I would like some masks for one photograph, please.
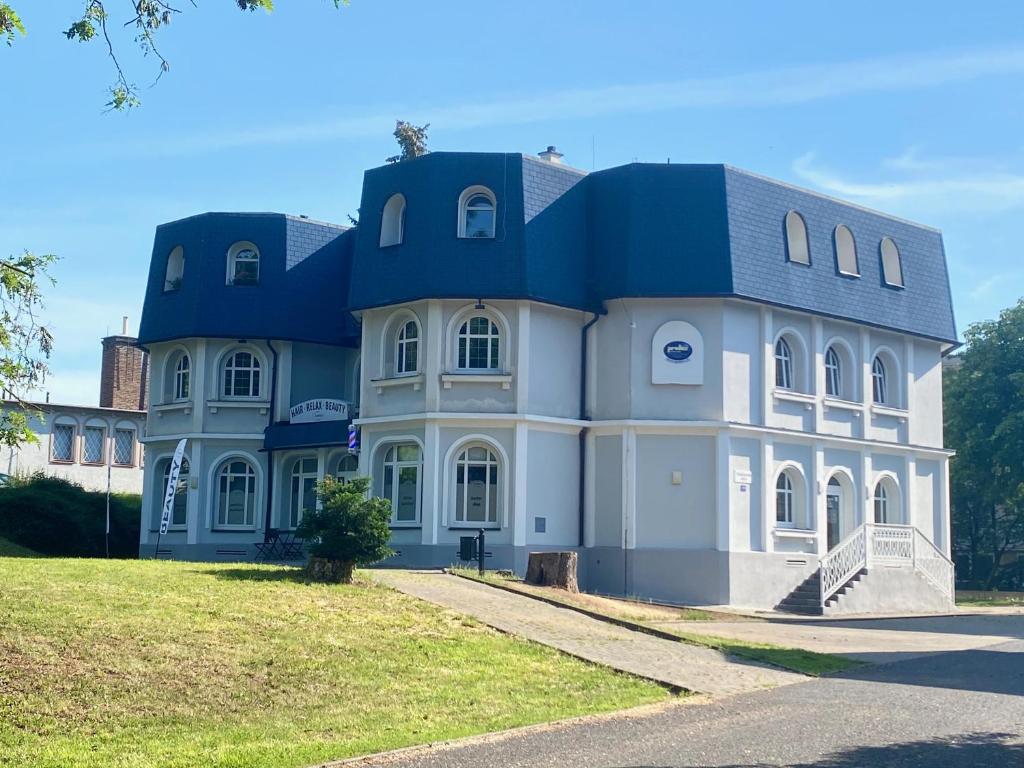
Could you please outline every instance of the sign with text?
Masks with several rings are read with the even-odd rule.
[[[690,323],[678,319],[662,324],[655,333],[652,342],[651,378],[652,384],[672,384],[699,385],[703,383],[703,356],[704,348],[702,334]]]
[[[159,531],[160,536],[166,534],[172,518],[175,499],[178,488],[178,482],[186,445],[187,439],[182,438],[177,445],[170,464],[162,509]]]
[[[289,423],[310,423],[314,422],[347,420],[349,416],[349,404],[343,400],[321,398],[308,400],[291,407],[289,413]]]

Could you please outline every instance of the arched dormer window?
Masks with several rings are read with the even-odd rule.
[[[794,366],[792,350],[789,343],[783,336],[776,341],[774,354],[775,358],[775,383],[776,387],[784,389],[794,389]]]
[[[880,253],[882,265],[883,280],[886,286],[904,288],[904,280],[902,270],[900,253],[893,239],[885,236],[880,242]]]
[[[404,224],[406,205],[406,201],[403,195],[399,193],[391,196],[387,201],[382,211],[379,244],[380,248],[402,244],[404,235]]]
[[[260,390],[261,366],[258,358],[251,352],[240,350],[228,355],[224,361],[222,379],[222,393],[225,398],[255,398],[260,396]]]
[[[395,362],[395,375],[415,374],[418,370],[418,361],[419,329],[415,320],[407,320],[400,328],[396,337]]]
[[[848,276],[859,276],[859,270],[855,239],[851,231],[847,226],[839,224],[834,231],[834,242],[837,270],[840,274]]]
[[[496,210],[496,198],[489,188],[479,186],[467,188],[461,195],[459,201],[459,213],[458,234],[460,238],[495,238]]]
[[[184,266],[184,252],[183,247],[179,245],[172,249],[168,256],[166,264],[164,290],[165,292],[179,290],[183,278]]]
[[[806,224],[802,216],[797,211],[789,211],[785,217],[786,249],[787,261],[795,263],[811,265],[808,236]]]
[[[501,336],[497,323],[486,315],[474,315],[463,321],[458,329],[456,364],[457,369],[461,371],[486,372],[494,372],[500,370]]]
[[[249,242],[241,242],[233,244],[228,252],[227,267],[227,285],[255,285],[259,283],[260,265],[260,256],[259,251],[255,245]]]
[[[190,396],[190,385],[191,365],[190,356],[186,353],[181,353],[175,366],[172,392],[173,400],[178,401],[188,400]]]

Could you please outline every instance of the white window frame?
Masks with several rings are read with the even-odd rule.
[[[254,351],[247,349],[233,349],[225,356],[221,364],[221,379],[220,396],[226,400],[250,400],[259,398],[263,387],[262,360]],[[249,394],[239,395],[234,393],[234,381],[237,371],[249,371]],[[251,362],[249,366],[235,365],[236,355],[245,354],[250,356]]]
[[[80,464],[91,466],[101,466],[106,464],[107,452],[107,426],[98,424],[87,424],[82,428],[82,436],[80,452]],[[99,458],[95,460],[91,460],[87,458],[87,451],[89,447],[89,433],[98,431],[100,434],[100,453]]]
[[[844,224],[838,224],[835,229],[833,235],[837,272],[843,276],[852,277],[860,277],[859,260],[857,250],[856,240],[850,228]],[[852,260],[852,266],[843,262],[848,260]]]
[[[471,373],[497,373],[501,372],[503,345],[502,328],[495,318],[482,312],[475,314],[471,314],[462,319],[456,327],[455,350],[455,367],[457,371]],[[487,352],[487,367],[470,367],[470,351],[472,340],[485,340]],[[471,327],[472,320],[483,319],[488,324],[486,333],[474,332]],[[490,364],[496,358],[497,365]]]
[[[75,460],[75,446],[78,429],[77,423],[56,421],[51,430],[50,462],[58,464],[74,464]],[[57,439],[56,434],[58,429],[64,430],[65,429],[70,430],[70,436],[66,458],[60,458],[56,456]]]
[[[872,402],[877,405],[891,405],[891,395],[889,390],[888,373],[886,366],[881,354],[876,354],[873,359],[871,368],[872,386]]]
[[[379,242],[379,247],[384,248],[403,244],[404,239],[404,224],[406,209],[406,198],[400,193],[395,193],[389,197],[382,209]]]
[[[891,237],[886,236],[881,239],[879,246],[880,258],[882,269],[883,282],[888,287],[901,289],[905,287],[905,280],[902,268],[902,258],[898,247]]]
[[[112,451],[112,465],[120,467],[131,467],[135,466],[136,445],[136,429],[132,427],[115,426],[114,433]],[[128,450],[128,461],[118,461],[118,454],[119,436],[127,433],[129,437]]]
[[[395,357],[394,368],[396,376],[416,375],[419,371],[420,365],[419,343],[420,339],[420,327],[415,318],[408,318],[400,321],[395,342]],[[412,349],[416,364],[410,367],[408,364],[410,347]],[[414,335],[410,337],[407,332],[411,326]]]
[[[455,456],[453,478],[454,499],[453,510],[454,527],[498,528],[501,524],[502,488],[503,479],[502,460],[493,446],[480,442],[469,442],[460,446]],[[459,502],[459,471],[462,470],[464,479],[468,479],[470,467],[484,466],[486,474],[488,489],[485,493],[485,520],[479,521],[466,519],[469,499],[469,483],[464,481],[462,492],[462,519],[460,519]],[[486,459],[469,459],[469,451],[477,448],[486,450]],[[491,510],[491,494],[489,490],[491,473],[494,469],[494,508]]]
[[[842,398],[843,394],[843,390],[842,386],[843,382],[842,361],[841,357],[833,345],[829,345],[826,350],[824,357],[825,377],[825,393],[827,397]]]
[[[381,446],[384,451],[381,467],[381,489],[382,497],[387,498],[391,503],[391,527],[415,527],[420,525],[421,519],[421,507],[423,464],[423,448],[415,441],[401,441],[391,442]],[[397,516],[400,484],[399,479],[402,469],[411,469],[416,470],[416,482],[414,520],[399,520]],[[415,460],[399,459],[399,449],[409,447],[415,448],[417,456]],[[391,494],[387,493],[386,478],[389,468],[391,472]]]
[[[191,392],[191,362],[189,354],[184,352],[178,355],[175,367],[173,386],[172,398],[174,402],[180,402],[189,400]]]
[[[256,526],[256,515],[259,499],[257,482],[259,478],[259,472],[249,459],[243,456],[230,456],[220,461],[215,474],[214,501],[215,511],[214,518],[216,530],[253,530]],[[228,510],[223,506],[225,481],[229,489],[231,479],[238,477],[245,478],[246,482],[245,500],[244,504],[246,521],[241,524],[234,524],[228,523]],[[240,463],[245,464],[246,472],[236,473],[230,470],[231,464]],[[251,521],[248,520],[251,500]]]
[[[796,528],[796,494],[792,477],[790,472],[784,469],[777,476],[775,486],[775,526],[782,528]],[[780,500],[782,501],[783,515],[780,520],[779,514]]]
[[[786,256],[787,262],[806,266],[810,266],[812,260],[807,226],[804,217],[797,210],[789,210],[784,218],[784,226],[786,246]],[[806,257],[806,260],[794,257],[796,238],[801,238],[803,246],[803,253]]]
[[[776,388],[793,391],[795,387],[795,375],[792,348],[784,335],[780,335],[776,340],[774,347],[774,384]]]
[[[290,530],[295,530],[301,522],[303,515],[306,510],[306,486],[305,481],[311,478],[315,481],[320,480],[317,455],[300,455],[293,460],[288,491],[288,517],[283,528]],[[315,462],[313,470],[308,471],[304,468],[304,464],[309,461]],[[313,494],[313,507],[317,504],[316,488],[314,483]],[[296,481],[298,485],[296,494]]]
[[[469,187],[462,192],[459,199],[458,238],[463,239],[494,239],[497,225],[497,207],[495,195],[488,187],[478,185]],[[467,234],[467,221],[468,213],[473,210],[488,210],[492,213],[490,234],[479,237],[472,237]],[[470,201],[478,195],[488,200],[489,208],[481,206],[470,206]]]
[[[234,244],[229,248],[227,262],[226,285],[258,285],[260,281],[261,261],[260,251],[256,245],[247,241],[243,241]],[[237,282],[237,268],[239,263],[256,263],[255,278],[253,282]],[[251,258],[239,258],[240,254],[250,251],[255,255]]]
[[[877,524],[889,524],[889,500],[887,491],[884,481],[880,480],[876,483],[873,495],[873,521]]]
[[[179,492],[183,498],[185,520],[179,524],[174,521],[175,506],[173,506],[168,528],[174,530],[183,530],[187,528],[189,513],[189,500],[188,489],[191,466],[188,457],[183,457],[179,473],[178,482],[175,491],[175,504],[176,506]],[[157,507],[157,527],[162,513],[163,505],[169,477],[172,458],[168,457],[162,460],[163,469],[160,474],[162,479],[158,489],[158,493],[154,494]]]

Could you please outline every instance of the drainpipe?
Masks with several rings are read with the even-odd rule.
[[[268,540],[272,519],[273,479],[273,449],[267,449],[266,504],[264,529],[265,541]],[[274,424],[277,388],[278,368],[278,353],[268,338],[266,344],[272,355],[272,364],[268,428]]]
[[[579,418],[582,422],[590,420],[587,410],[587,375],[588,353],[588,331],[606,311],[602,305],[600,311],[594,313],[593,317],[581,328],[581,359],[579,403],[580,407]],[[578,515],[579,547],[584,547],[585,505],[586,440],[589,431],[589,427],[581,427],[579,434],[578,502]]]

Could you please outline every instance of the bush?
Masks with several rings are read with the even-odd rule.
[[[81,485],[64,479],[37,474],[25,479],[13,479],[9,485],[0,487],[0,536],[44,555],[78,557],[101,557],[105,555],[106,492],[86,491]],[[134,558],[138,555],[140,527],[141,498],[138,494],[111,494],[111,511],[110,556]]]
[[[376,562],[392,554],[389,548],[391,507],[388,500],[368,497],[369,479],[365,477],[356,478],[346,484],[327,477],[317,488],[321,508],[305,512],[296,535],[306,540],[310,554],[309,574],[315,581],[350,582],[354,566]]]

